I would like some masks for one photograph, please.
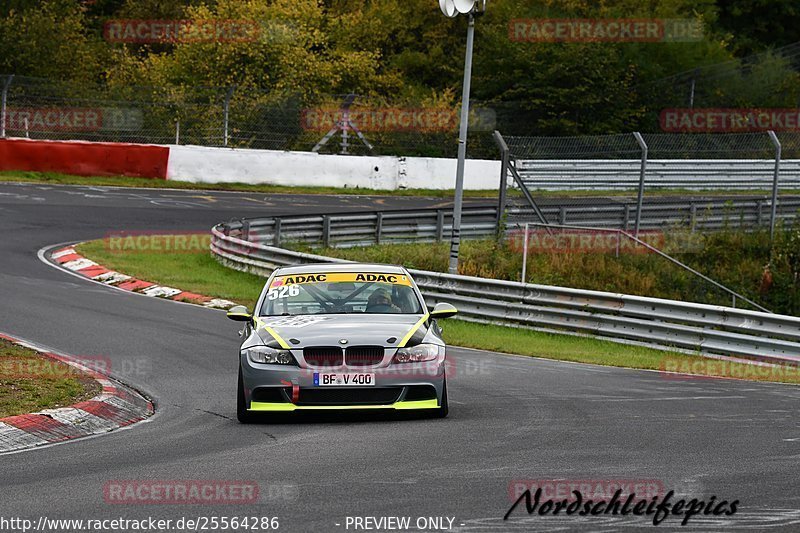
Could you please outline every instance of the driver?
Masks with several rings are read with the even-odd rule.
[[[365,310],[368,313],[400,313],[401,311],[399,307],[393,304],[389,293],[387,289],[379,287],[372,292],[368,299],[367,306]]]

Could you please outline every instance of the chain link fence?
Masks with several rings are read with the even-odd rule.
[[[80,140],[164,144],[184,144],[261,149],[311,151],[331,153],[444,157],[456,157],[459,107],[456,103],[426,102],[394,102],[383,98],[352,95],[327,95],[309,102],[295,95],[274,94],[258,89],[239,87],[125,86],[77,84],[4,74],[0,77],[1,103],[0,136],[61,140]],[[490,136],[497,122],[493,109],[480,102],[473,102],[469,143],[471,157],[493,158],[497,154]]]
[[[504,137],[508,150],[507,171],[523,194],[510,197],[509,223],[535,222],[619,229],[635,232],[675,227],[714,229],[729,227],[773,227],[794,220],[800,208],[800,151],[800,134],[764,132],[760,133],[703,134],[629,134],[577,137]]]
[[[800,208],[800,134],[767,132],[754,133],[706,134],[630,134],[555,138],[494,135],[501,152],[501,183],[513,183],[507,195],[501,186],[499,205],[501,226],[507,245],[523,255],[523,278],[539,280],[538,269],[569,280],[576,286],[604,287],[634,294],[671,293],[690,295],[690,300],[723,305],[748,305],[755,307],[796,310],[796,286],[800,269],[799,226]],[[586,272],[602,273],[603,279],[587,278]]]

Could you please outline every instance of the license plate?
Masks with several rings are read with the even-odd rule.
[[[314,373],[313,377],[315,386],[340,386],[344,387],[351,386],[373,386],[375,383],[375,373]]]

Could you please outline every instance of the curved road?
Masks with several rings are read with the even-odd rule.
[[[443,421],[329,417],[266,425],[240,425],[234,421],[237,327],[220,312],[131,294],[78,279],[38,261],[36,251],[47,245],[101,237],[113,230],[207,230],[222,219],[262,214],[430,206],[442,201],[407,198],[293,196],[4,184],[0,186],[0,296],[0,330],[68,353],[109,356],[114,375],[155,399],[158,413],[151,420],[112,434],[0,457],[0,517],[53,518],[172,518],[204,516],[278,516],[281,531],[346,531],[346,516],[408,516],[452,518],[457,531],[652,529],[649,518],[530,517],[519,508],[506,523],[501,519],[510,506],[509,487],[514,480],[651,480],[683,496],[741,500],[733,517],[695,517],[686,529],[669,517],[659,529],[796,530],[800,527],[800,425],[798,415],[799,387],[731,381],[668,378],[658,373],[591,366],[453,349],[456,371],[450,380],[451,416]],[[103,487],[113,480],[192,480],[257,480],[262,495],[256,505],[138,505],[105,503]]]

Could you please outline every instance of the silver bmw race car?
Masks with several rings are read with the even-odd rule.
[[[439,303],[429,312],[420,292],[406,269],[400,266],[348,263],[344,264],[311,264],[276,269],[268,280],[251,315],[243,305],[231,308],[227,314],[230,319],[244,322],[243,339],[240,349],[237,403],[237,415],[240,422],[251,422],[258,413],[292,412],[297,410],[356,409],[419,410],[436,417],[446,417],[448,412],[445,366],[446,348],[436,319],[453,316],[457,311],[451,304]]]

